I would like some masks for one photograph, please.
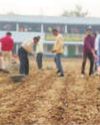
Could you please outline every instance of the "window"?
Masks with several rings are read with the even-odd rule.
[[[68,32],[68,33],[77,34],[83,34],[85,31],[87,27],[87,25],[77,25],[71,24],[73,25],[69,25],[67,26],[68,30],[67,28]]]
[[[16,31],[16,23],[12,22],[0,22],[0,30],[7,31]]]
[[[65,31],[65,25],[61,24],[44,24],[44,32],[48,33],[52,33],[51,32],[53,28],[56,28],[62,33],[66,32]]]
[[[37,24],[29,23],[19,23],[19,31],[22,32],[41,32],[41,24]]]
[[[93,25],[92,27],[94,32],[100,32],[100,25]]]
[[[82,55],[83,50],[83,46],[81,45],[80,44],[78,51],[79,51],[79,55]]]
[[[44,50],[48,53],[52,51],[53,45],[49,44],[45,44],[44,46]]]

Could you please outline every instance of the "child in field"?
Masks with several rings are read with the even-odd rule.
[[[43,51],[44,53],[43,48],[43,42],[39,39],[41,39],[39,35],[38,37],[34,37],[34,43],[36,56],[36,60],[38,69],[42,69],[43,67],[43,62],[42,64],[43,60]]]
[[[55,61],[57,69],[57,74],[59,74],[59,77],[63,77],[64,75],[63,67],[62,66],[61,61],[61,57],[64,51],[64,39],[62,35],[61,35],[57,29],[53,29],[53,31],[52,31],[54,36],[56,37],[56,41],[54,45],[53,50],[52,52],[55,53]]]

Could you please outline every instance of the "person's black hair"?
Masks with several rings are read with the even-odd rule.
[[[37,36],[37,37],[39,41],[41,37],[39,36]]]
[[[52,32],[58,32],[58,29],[54,28],[53,30],[52,28]]]
[[[11,36],[12,36],[12,33],[11,32],[7,32],[6,35]]]
[[[34,37],[33,39],[39,41],[39,38],[38,37]]]

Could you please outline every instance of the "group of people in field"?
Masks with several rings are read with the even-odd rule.
[[[36,55],[35,58],[36,56],[36,61],[38,69],[41,70],[43,69],[43,56],[44,52],[43,45],[43,41],[42,41],[40,36],[35,36],[33,39],[29,40],[23,41],[20,47],[19,46],[18,55],[20,64],[19,69],[19,73],[23,75],[28,75],[29,73],[29,59],[31,59],[27,57],[30,55],[32,55],[32,56]],[[12,37],[12,34],[9,32],[7,32],[7,33],[4,37],[0,39],[0,51],[1,55],[0,60],[0,71],[7,73],[9,73],[12,59],[12,53],[14,46],[14,41]],[[63,77],[64,75],[63,67],[62,66],[61,61],[61,57],[64,51],[64,39],[62,35],[61,35],[57,29],[53,29],[52,32],[55,37],[56,40],[55,41],[54,46],[52,50],[52,53],[56,54],[55,55],[55,62],[57,69],[57,73],[59,77]]]
[[[30,54],[34,56],[34,52],[36,56],[36,60],[38,69],[42,70],[43,68],[43,52],[44,54],[43,46],[43,42],[41,40],[40,36],[37,36],[32,39],[34,40],[24,41],[22,44],[19,49],[18,54],[20,62],[20,74],[28,75],[29,73],[29,60],[28,55]],[[64,41],[63,36],[59,33],[57,29],[53,29],[52,33],[54,33],[52,34],[56,37],[56,41],[53,48],[52,53],[55,53],[55,61],[57,69],[57,73],[59,77],[63,77],[64,75],[63,67],[62,66],[61,61],[61,57],[63,53]]]
[[[86,33],[84,38],[83,53],[83,59],[81,73],[83,78],[85,75],[85,68],[87,60],[88,58],[90,62],[89,76],[94,75],[96,72],[99,76],[100,74],[100,34],[98,33],[99,34],[94,33],[91,27],[89,27],[86,29]],[[28,55],[32,55],[32,56],[36,55],[36,61],[38,69],[41,70],[43,69],[43,56],[44,52],[43,45],[43,41],[42,41],[40,36],[37,36],[30,40],[23,41],[20,47],[19,46],[18,55],[20,64],[19,69],[19,73],[23,75],[28,75],[29,73],[29,60]],[[14,41],[10,32],[7,32],[5,36],[0,39],[0,71],[7,73],[9,73],[12,60],[12,53],[14,46]],[[64,77],[64,73],[63,66],[61,62],[61,58],[63,54],[64,50],[64,40],[63,36],[57,29],[53,29],[52,32],[55,37],[55,40],[54,45],[52,50],[52,54],[53,52],[55,56],[55,62],[57,70],[57,75],[60,77]]]

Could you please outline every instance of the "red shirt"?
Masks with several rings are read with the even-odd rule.
[[[6,35],[6,36],[0,39],[1,45],[1,47],[2,51],[12,51],[14,46],[14,42],[11,36]]]

